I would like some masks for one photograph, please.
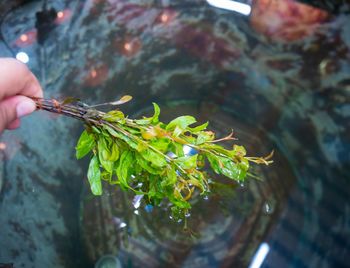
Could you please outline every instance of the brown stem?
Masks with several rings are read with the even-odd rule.
[[[40,98],[32,97],[33,100],[36,104],[37,109],[41,110],[45,110],[50,112],[59,114],[67,116],[78,119],[84,121],[93,125],[102,125],[101,119],[105,113],[102,112],[77,103],[75,104],[64,104],[54,99],[44,99]]]

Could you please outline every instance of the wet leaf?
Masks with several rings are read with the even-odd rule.
[[[131,148],[136,149],[138,145],[136,144],[138,143],[126,135],[122,133],[118,132],[109,126],[105,125],[104,126],[104,127],[112,136],[120,139],[127,143]]]
[[[124,188],[130,188],[129,183],[129,179],[132,172],[131,173],[132,169],[131,168],[134,162],[133,153],[129,151],[124,151],[121,156],[119,161],[118,164],[116,171],[117,176],[120,183]]]
[[[151,163],[144,159],[141,155],[137,154],[136,156],[136,160],[140,167],[143,169],[147,172],[151,174],[155,174],[155,175],[163,173],[163,169],[159,169],[155,167],[151,166]]]
[[[171,167],[166,170],[166,175],[163,179],[161,183],[162,188],[163,187],[170,186],[174,185],[177,181],[177,174],[175,168],[176,167]]]
[[[203,124],[192,128],[190,127],[186,128],[192,133],[195,134],[206,129],[209,123],[210,122],[207,122]]]
[[[163,167],[167,165],[167,163],[165,159],[165,156],[160,154],[156,152],[151,149],[147,149],[140,152],[141,156],[147,161],[151,163],[153,165],[157,167]]]
[[[190,125],[196,122],[196,120],[194,117],[190,116],[181,116],[179,117],[178,117],[173,120],[166,126],[166,130],[175,130],[176,126],[177,127],[182,130],[184,130]]]
[[[98,141],[98,154],[99,160],[103,168],[110,173],[112,173],[113,172],[114,162],[110,160],[109,159],[112,153],[107,146],[107,144],[105,139],[102,135]]]
[[[76,158],[79,159],[80,159],[86,155],[93,149],[95,145],[95,141],[93,135],[89,134],[86,130],[84,130],[81,135],[78,141],[76,148]]]
[[[124,113],[118,110],[112,110],[103,116],[103,119],[109,122],[119,122],[123,123],[125,122],[125,118]]]
[[[157,149],[163,153],[169,152],[168,151],[168,149],[170,144],[170,140],[167,138],[161,138],[153,140],[150,143],[151,146]]]
[[[157,133],[153,127],[148,128],[147,130],[143,131],[141,135],[142,135],[142,137],[146,140],[150,140],[156,137],[157,135]]]
[[[176,163],[182,168],[186,170],[189,169],[193,169],[197,167],[197,159],[198,155],[196,154],[192,156],[189,156],[179,157],[175,159],[175,163]]]
[[[155,124],[159,122],[159,118],[160,110],[159,106],[155,103],[153,103],[154,109],[154,115],[151,117],[145,117],[142,119],[135,120],[136,123],[140,125],[144,125]]]
[[[237,164],[232,160],[226,157],[217,156],[210,154],[206,154],[207,158],[212,168],[217,174],[221,174],[229,178],[233,179],[237,181],[240,181],[244,179],[246,175],[246,170],[245,170],[238,164]]]
[[[196,140],[196,144],[199,145],[204,143],[210,141],[214,140],[215,136],[215,134],[211,131],[202,131],[200,132],[199,132]]]
[[[102,193],[101,173],[97,156],[94,156],[91,160],[89,166],[88,172],[87,175],[91,190],[94,195],[101,195]]]
[[[242,146],[236,145],[236,143],[233,147],[233,151],[232,152],[234,155],[244,157],[246,154],[246,149]]]

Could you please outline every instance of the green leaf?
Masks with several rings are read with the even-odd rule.
[[[168,152],[168,148],[170,143],[170,140],[167,138],[160,138],[158,139],[152,140],[150,143],[151,146],[155,148],[164,153]]]
[[[163,172],[163,169],[159,169],[155,167],[152,167],[150,163],[144,159],[141,155],[137,154],[136,155],[136,160],[140,167],[146,171],[151,174],[159,174]]]
[[[166,127],[166,130],[172,131],[173,130],[177,127],[183,130],[184,130],[190,125],[196,122],[196,120],[194,117],[190,116],[181,116],[176,118],[170,122],[169,123]]]
[[[119,151],[118,142],[110,137],[111,136],[107,136],[107,138],[106,136],[103,143],[106,148],[104,155],[106,161],[107,160],[115,162],[119,159]],[[102,139],[102,138],[103,137],[99,138]]]
[[[125,122],[125,118],[124,113],[118,110],[113,110],[111,111],[110,111],[103,116],[103,119],[109,122],[118,122],[123,123]]]
[[[101,179],[107,181],[111,183],[112,177],[112,173],[109,172],[104,170],[104,171],[101,172]]]
[[[244,157],[246,154],[246,149],[242,146],[236,145],[236,143],[233,147],[233,151],[232,152],[235,156],[239,156]]]
[[[124,151],[121,156],[117,166],[116,173],[119,181],[121,185],[122,186],[126,188],[131,188],[129,185],[129,179],[132,173],[132,165],[134,164],[134,160],[133,153],[130,151]]]
[[[159,177],[160,176],[150,175],[149,178],[149,182],[150,182],[149,186],[149,190],[147,193],[148,196],[152,198],[155,203],[159,203],[157,200],[161,201],[164,197],[164,193],[162,188],[161,185],[161,181]]]
[[[137,149],[137,143],[127,136],[125,134],[118,132],[109,126],[105,125],[104,124],[104,129],[108,131],[112,136],[118,138],[122,140],[130,146],[131,148],[136,149]]]
[[[147,125],[152,123],[153,124],[157,124],[159,121],[160,110],[159,106],[155,103],[153,103],[154,109],[154,115],[151,117],[145,117],[141,119],[135,120],[136,123],[140,125]]]
[[[242,167],[245,167],[238,164],[237,164],[232,160],[226,157],[217,156],[210,154],[206,154],[208,160],[212,168],[217,174],[221,174],[229,178],[233,179],[237,181],[243,181],[246,176],[246,172],[245,168]]]
[[[154,165],[154,166],[159,167],[163,167],[167,165],[167,163],[165,159],[165,156],[154,151],[150,149],[146,149],[140,152],[140,153],[143,158]]]
[[[174,185],[177,181],[177,174],[175,168],[176,167],[171,167],[173,168],[168,168],[166,171],[166,177],[162,179],[161,186],[163,187],[170,186]]]
[[[87,175],[91,190],[94,195],[101,195],[102,193],[101,173],[97,156],[94,156],[91,160],[89,166],[88,172]]]
[[[197,167],[197,160],[198,154],[196,154],[192,156],[188,156],[180,157],[176,158],[175,161],[180,167],[186,170],[189,169],[193,169]]]
[[[170,202],[174,204],[177,208],[186,209],[192,208],[191,207],[190,203],[184,200],[182,200],[178,199],[173,196],[170,196],[169,199]]]
[[[207,122],[203,124],[192,128],[188,127],[187,129],[192,133],[195,134],[206,129],[209,123],[210,122]]]
[[[184,156],[183,145],[175,142],[174,142],[169,145],[169,150],[175,154],[176,156],[180,157]]]
[[[102,136],[101,135],[98,141],[98,154],[99,160],[104,169],[110,173],[112,173],[113,172],[114,162],[109,160],[109,158],[111,155],[111,151],[108,149],[106,141],[104,137]]]
[[[113,142],[112,142],[110,150],[110,154],[107,158],[107,160],[113,161],[114,162],[118,160],[119,156],[119,149],[117,143]]]
[[[101,130],[97,127],[95,126],[91,126],[91,128],[93,131],[94,132],[98,134],[101,134]]]
[[[202,131],[200,132],[199,132],[196,140],[196,144],[199,145],[204,143],[210,141],[214,140],[215,136],[215,134],[211,131]]]
[[[203,148],[207,150],[214,151],[217,153],[219,153],[228,157],[233,157],[232,152],[233,151],[228,150],[221,146],[216,144],[210,143],[205,143],[200,145],[200,148]]]
[[[79,159],[80,159],[90,152],[94,147],[95,145],[95,141],[93,135],[89,134],[86,130],[84,130],[81,135],[78,141],[76,148],[76,158]]]
[[[173,132],[173,135],[171,136],[177,137],[182,134],[185,130],[178,126],[176,126]]]
[[[156,103],[152,103],[154,107],[154,114],[152,118],[152,123],[155,124],[159,122],[160,108]]]

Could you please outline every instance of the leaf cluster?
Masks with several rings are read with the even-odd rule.
[[[102,181],[118,186],[122,189],[132,191],[136,194],[144,196],[147,203],[158,205],[165,200],[169,202],[173,215],[185,215],[191,207],[191,198],[195,194],[206,195],[210,190],[210,181],[204,167],[208,164],[216,174],[220,174],[230,179],[240,182],[244,181],[248,173],[250,161],[260,164],[270,164],[269,158],[247,157],[245,148],[234,144],[231,149],[227,149],[217,143],[223,141],[234,140],[232,133],[226,137],[217,140],[214,132],[207,130],[208,123],[194,126],[196,119],[188,115],[178,117],[166,124],[159,121],[160,107],[154,102],[154,116],[137,119],[129,119],[119,110],[113,110],[100,116],[97,121],[88,121],[86,128],[81,134],[76,147],[76,157],[80,159],[92,152],[87,175],[91,190],[94,195],[101,195],[103,191]],[[184,151],[184,147],[191,148],[192,153],[187,155]]]

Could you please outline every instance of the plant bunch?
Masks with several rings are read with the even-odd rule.
[[[83,117],[87,118],[85,128],[78,141],[76,148],[76,157],[79,159],[87,155],[91,157],[87,175],[93,195],[99,195],[103,193],[102,187],[103,181],[118,186],[122,189],[132,191],[138,195],[143,195],[146,202],[153,205],[158,205],[166,199],[170,202],[173,214],[185,215],[191,207],[191,198],[195,192],[202,195],[207,194],[210,190],[211,181],[204,168],[208,163],[213,171],[235,181],[240,182],[245,181],[249,168],[249,162],[268,165],[270,156],[264,158],[260,157],[247,157],[245,147],[234,144],[229,150],[218,144],[220,142],[234,140],[233,133],[223,138],[217,139],[214,132],[207,130],[208,122],[194,126],[196,120],[193,116],[187,115],[178,117],[166,124],[159,121],[160,109],[157,104],[153,102],[154,112],[153,116],[139,119],[131,119],[127,117],[119,110],[115,110],[105,113],[90,109]],[[184,147],[191,148],[192,153],[188,156],[184,151]],[[132,98],[124,96],[120,102],[127,101]]]
[[[187,115],[178,117],[166,124],[159,121],[160,109],[157,104],[153,102],[154,112],[152,116],[139,119],[129,119],[122,111],[115,109],[106,113],[94,109],[99,105],[89,106],[73,98],[68,98],[62,102],[52,99],[52,100],[33,98],[36,103],[37,108],[83,120],[85,124],[85,128],[78,141],[76,148],[76,155],[77,159],[87,156],[91,157],[87,175],[91,190],[94,195],[101,195],[103,191],[103,181],[127,191],[131,191],[138,195],[143,195],[145,200],[148,204],[157,205],[166,200],[170,202],[172,213],[177,217],[184,217],[191,207],[191,199],[195,194],[206,195],[210,192],[210,187],[215,181],[209,179],[205,166],[210,166],[214,172],[238,182],[243,182],[249,174],[249,162],[270,165],[272,153],[266,157],[247,157],[245,147],[233,144],[230,150],[217,143],[235,140],[232,133],[225,137],[217,139],[214,132],[207,130],[208,122],[195,126],[196,120],[193,116]],[[131,100],[131,96],[124,96],[120,100],[102,105],[119,105]],[[186,154],[184,148],[191,148],[191,154]]]

